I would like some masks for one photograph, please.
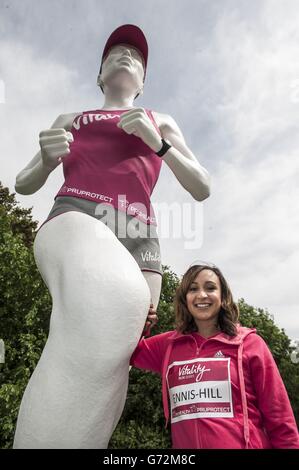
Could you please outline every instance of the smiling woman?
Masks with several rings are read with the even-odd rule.
[[[162,376],[162,393],[164,412],[167,422],[170,414],[173,448],[208,449],[246,449],[299,448],[299,436],[293,413],[286,390],[277,367],[269,349],[261,337],[256,334],[256,330],[242,327],[238,323],[238,308],[234,301],[228,284],[220,270],[216,266],[196,265],[188,269],[176,291],[175,299],[176,329],[148,338],[141,339],[131,358],[131,365],[158,373]],[[153,308],[150,313],[154,316]]]
[[[166,163],[182,186],[199,202],[209,197],[209,175],[188,147],[178,126],[171,117],[151,110],[133,106],[135,98],[142,93],[146,73],[148,53],[147,41],[141,29],[133,25],[122,25],[111,34],[104,47],[97,81],[104,94],[103,107],[58,116],[51,128],[40,132],[40,151],[17,176],[15,190],[21,194],[32,194],[43,186],[51,172],[62,163],[65,180],[55,198],[55,202],[46,220],[39,230],[34,245],[36,263],[51,293],[53,305],[49,338],[40,360],[29,382],[21,404],[14,443],[15,448],[106,448],[123,409],[128,381],[129,359],[140,337],[151,300],[155,309],[159,302],[162,274],[160,251],[155,215],[151,203],[151,195],[159,176],[162,160]]]
[[[207,337],[211,336],[221,331],[231,336],[236,335],[236,325],[238,320],[239,314],[238,306],[234,301],[229,287],[224,277],[219,269],[215,266],[196,265],[187,271],[177,292],[176,301],[176,318],[178,330],[183,333],[195,331],[199,332],[202,336]]]

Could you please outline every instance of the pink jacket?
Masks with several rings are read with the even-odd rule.
[[[233,449],[299,448],[299,437],[297,427],[287,393],[275,362],[269,349],[261,337],[257,335],[255,329],[239,327],[237,336],[233,337],[221,333],[209,338],[203,338],[198,333],[180,334],[174,330],[145,339],[141,339],[131,358],[131,365],[162,374],[162,389],[164,413],[167,423],[170,413],[173,448],[208,449],[216,448]]]

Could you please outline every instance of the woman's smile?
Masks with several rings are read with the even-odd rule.
[[[194,304],[196,308],[202,309],[206,309],[210,307],[213,304],[209,303],[196,303]]]

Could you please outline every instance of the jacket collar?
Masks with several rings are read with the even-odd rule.
[[[222,332],[216,335],[205,339],[208,341],[218,341],[225,344],[234,345],[240,345],[248,335],[256,332],[256,328],[251,328],[243,327],[238,324],[237,327],[237,335],[232,337]],[[195,332],[193,333],[186,333],[184,334],[175,330],[174,330],[172,334],[168,337],[168,341],[175,342],[183,340],[189,340],[193,341]]]

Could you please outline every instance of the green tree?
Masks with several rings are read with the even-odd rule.
[[[33,221],[31,213],[32,208],[27,209],[19,207],[19,206],[15,198],[15,194],[10,194],[8,188],[3,186],[0,181],[0,200],[1,216],[8,216],[9,223],[11,230],[14,235],[19,234],[21,237],[25,245],[29,248],[32,246],[34,239],[35,235],[35,231],[37,227],[38,223],[35,221]]]
[[[0,182],[0,290],[1,294],[0,305],[0,336],[5,342],[5,363],[0,365],[0,448],[11,447],[19,405],[26,385],[33,370],[39,358],[47,337],[50,312],[51,308],[51,300],[47,290],[37,270],[34,259],[32,247],[37,223],[32,221],[31,210],[18,207],[13,194],[9,194],[8,189],[3,187]]]

